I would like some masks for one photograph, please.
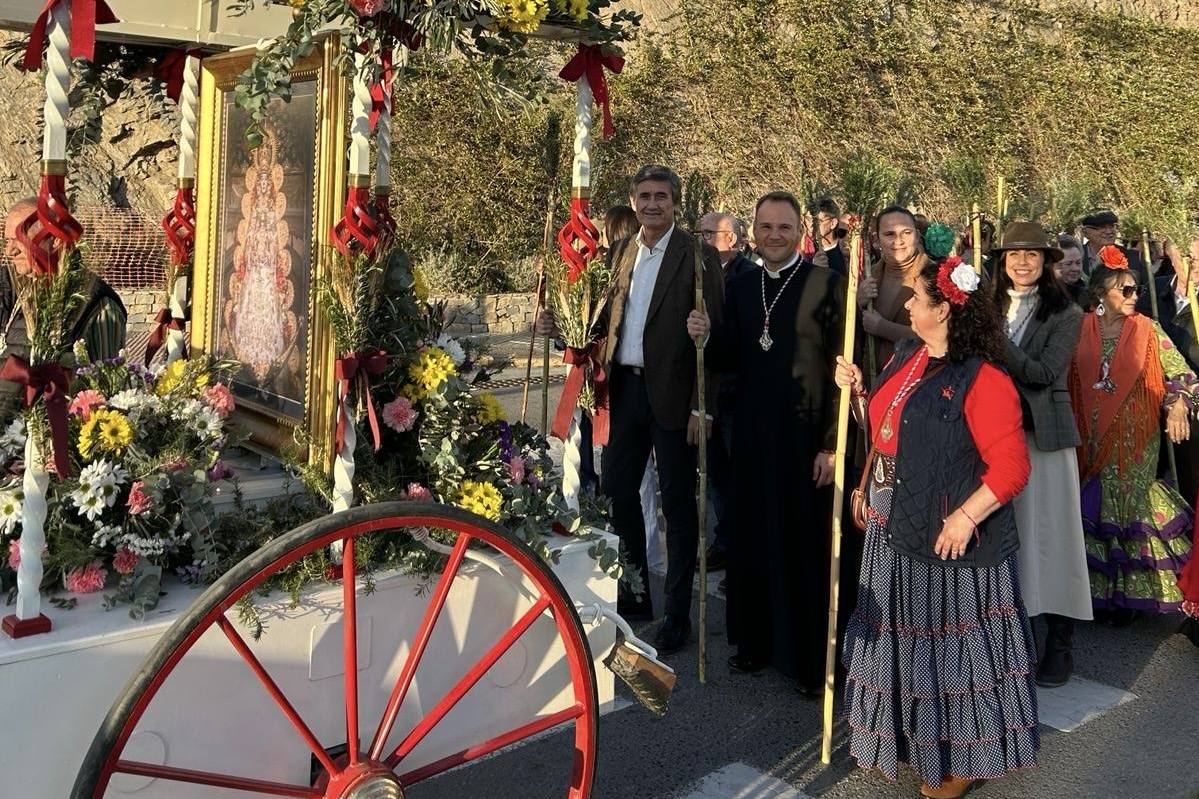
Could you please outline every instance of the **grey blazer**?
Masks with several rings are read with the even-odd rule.
[[[1067,383],[1070,366],[1080,338],[1082,310],[1072,302],[1066,309],[1051,315],[1043,322],[1033,317],[1018,346],[1007,340],[1005,356],[1008,370],[1018,389],[1026,415],[1031,417],[1036,446],[1044,452],[1079,446],[1080,442]]]

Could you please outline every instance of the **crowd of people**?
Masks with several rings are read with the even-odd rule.
[[[847,458],[865,501],[844,511],[865,533],[846,537],[842,598],[841,670],[852,752],[860,764],[896,779],[900,762],[919,772],[925,797],[960,797],[977,783],[1035,764],[1039,747],[1035,690],[1063,685],[1073,673],[1073,633],[1077,620],[1128,626],[1142,613],[1199,613],[1199,561],[1190,560],[1195,515],[1187,501],[1199,487],[1199,458],[1190,448],[1199,395],[1199,350],[1186,282],[1198,282],[1199,234],[1193,242],[1162,242],[1150,263],[1117,243],[1118,217],[1105,209],[1081,219],[1082,238],[1052,236],[1036,222],[1009,222],[996,243],[985,228],[981,264],[930,254],[923,237],[929,223],[905,207],[888,207],[864,224],[869,256],[858,284],[858,350],[852,362],[841,357],[846,327],[847,221],[832,201],[821,202],[814,219],[791,193],[771,192],[757,200],[751,231],[733,215],[709,214],[690,232],[677,225],[680,179],[667,167],[649,164],[632,178],[623,234],[608,235],[613,282],[597,335],[610,381],[610,439],[603,453],[599,488],[612,500],[612,523],[628,563],[645,573],[656,548],[646,540],[658,517],[651,505],[660,491],[666,550],[665,609],[653,643],[667,656],[690,642],[692,587],[700,538],[696,506],[696,447],[707,446],[716,529],[707,559],[723,569],[731,672],[745,674],[773,666],[792,678],[803,696],[816,697],[823,685],[838,397],[849,390],[857,426]],[[621,588],[617,610],[634,621],[655,618],[651,597]],[[695,235],[702,237],[704,308],[695,308]],[[701,427],[696,396],[704,385],[711,423]],[[697,375],[695,343],[705,346],[707,374]],[[1175,448],[1176,479],[1164,468],[1166,447]],[[554,316],[544,312],[537,327],[552,335]],[[1157,292],[1158,320],[1150,314],[1149,291]]]

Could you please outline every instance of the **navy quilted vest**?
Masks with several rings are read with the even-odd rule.
[[[915,390],[904,405],[898,435],[895,483],[886,534],[891,548],[915,560],[956,567],[994,567],[1019,547],[1014,512],[1009,502],[981,523],[978,538],[969,543],[965,555],[955,560],[941,560],[932,550],[946,516],[958,507],[980,486],[984,465],[972,439],[964,414],[964,401],[983,363],[975,357],[960,363],[949,363]],[[920,342],[912,340],[898,344],[895,357],[876,383],[881,386],[918,349]]]

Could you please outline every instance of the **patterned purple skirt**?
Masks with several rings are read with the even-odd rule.
[[[952,568],[916,561],[893,551],[886,541],[884,532],[891,501],[890,484],[871,481],[868,531],[862,563],[857,608],[848,623],[843,660],[848,672],[845,700],[851,732],[850,752],[863,768],[876,768],[892,779],[897,779],[899,762],[912,765],[926,783],[937,787],[946,776],[992,780],[1014,770],[1035,766],[1040,743],[1034,678],[1034,645],[1028,619],[1020,597],[1015,554],[991,568]]]

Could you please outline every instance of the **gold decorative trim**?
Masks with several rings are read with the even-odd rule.
[[[591,191],[590,187],[572,187],[571,194],[572,198],[579,199],[590,199],[591,195]]]
[[[68,174],[67,164],[67,160],[52,159],[42,160],[41,174],[47,176],[64,176]]]
[[[196,182],[195,178],[184,177],[177,180],[177,188],[184,189],[190,189],[195,187]]]
[[[373,182],[373,175],[363,175],[350,173],[349,178],[349,185],[354,188],[368,188],[372,186]]]

